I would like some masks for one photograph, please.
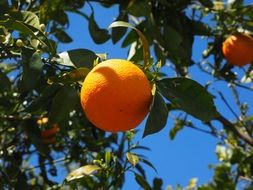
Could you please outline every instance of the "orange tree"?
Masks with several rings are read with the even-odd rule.
[[[109,40],[116,44],[122,38],[122,47],[129,47],[129,59],[141,68],[148,78],[152,87],[153,98],[145,127],[143,137],[153,134],[159,136],[159,131],[165,127],[167,119],[172,119],[167,113],[175,113],[178,117],[173,117],[175,125],[169,129],[171,139],[175,138],[176,133],[186,127],[202,131],[217,138],[217,147],[216,152],[220,163],[213,167],[215,176],[206,184],[197,186],[193,179],[186,189],[212,190],[217,189],[236,189],[238,184],[243,184],[243,189],[253,189],[253,148],[251,99],[242,102],[240,93],[243,89],[249,98],[252,94],[252,68],[250,64],[253,51],[250,44],[253,19],[253,6],[245,4],[242,0],[235,1],[187,0],[145,0],[141,1],[127,0],[75,0],[71,1],[49,0],[1,0],[0,5],[0,145],[0,189],[120,189],[125,182],[125,172],[133,172],[137,183],[144,189],[161,190],[163,180],[155,178],[152,185],[147,182],[143,164],[155,168],[150,161],[137,153],[148,148],[132,143],[136,131],[132,130],[122,133],[111,133],[100,130],[85,117],[80,101],[80,93],[82,82],[93,67],[106,59],[104,55],[98,54],[88,49],[76,49],[60,52],[56,49],[59,43],[72,43],[72,38],[65,32],[69,24],[68,13],[75,13],[87,20],[90,34],[95,43],[101,44]],[[117,5],[119,9],[116,22],[111,25],[111,30],[101,28],[94,18],[97,10],[92,8],[95,2],[106,8]],[[196,36],[202,36],[207,42],[202,61],[192,60],[192,49]],[[202,74],[212,79],[202,86],[191,77],[191,67],[197,67]],[[236,106],[226,99],[223,91],[215,90],[217,82],[225,84],[236,102]],[[225,48],[222,43],[231,35],[238,36],[238,33],[247,33],[248,40],[232,42]],[[226,113],[214,104],[214,100],[221,100],[233,114],[234,118],[229,118]],[[63,184],[55,181],[53,176],[61,175],[58,170],[62,168],[69,172]],[[52,130],[54,126],[58,127],[46,143],[41,134]],[[238,59],[230,60],[236,55],[250,63],[242,67],[242,63],[234,63]],[[196,119],[202,121],[206,128],[199,128],[195,124]],[[166,69],[173,69],[175,76],[166,76]],[[83,11],[84,6],[91,8],[91,15]],[[150,57],[149,51],[150,47],[153,51]],[[225,57],[228,50],[230,57]],[[129,32],[126,27],[134,29]],[[35,161],[36,165],[32,164],[31,160]],[[245,46],[248,53],[245,55]]]

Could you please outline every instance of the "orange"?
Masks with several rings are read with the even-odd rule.
[[[228,37],[224,42],[222,46],[222,51],[229,64],[239,66],[243,66],[253,61],[253,39],[250,35],[243,33],[238,33]]]
[[[54,137],[50,137],[52,138],[46,138],[42,140],[43,144],[48,144],[46,145],[53,144],[56,142],[56,138]]]
[[[143,71],[130,61],[118,59],[111,59],[100,63],[93,68],[86,77],[83,83],[80,96],[82,107],[88,119],[97,127],[105,131],[115,132],[122,131],[126,131],[137,127],[145,117],[149,111],[149,109],[152,99],[151,86]]]
[[[41,131],[41,137],[44,139],[51,137],[56,135],[56,134],[60,129],[58,124],[53,124],[52,127],[43,131]]]

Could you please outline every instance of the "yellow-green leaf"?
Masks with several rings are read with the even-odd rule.
[[[132,165],[133,166],[135,167],[138,163],[139,161],[139,157],[136,155],[132,153],[128,152],[126,154],[127,159]]]
[[[118,27],[124,27],[131,28],[135,30],[139,36],[143,46],[143,53],[144,65],[144,69],[147,69],[149,67],[150,63],[150,53],[148,41],[147,39],[142,32],[129,23],[122,21],[115,21],[117,22],[113,22],[109,27],[109,28]]]
[[[90,176],[95,172],[100,169],[102,169],[99,166],[95,165],[85,165],[87,166],[83,166],[75,170],[68,174],[68,177],[67,175],[66,179],[68,182],[76,179],[79,179],[85,176]]]

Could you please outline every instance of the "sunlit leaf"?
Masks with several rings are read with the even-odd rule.
[[[117,22],[113,22],[109,27],[109,28],[118,27],[125,27],[134,29],[136,31],[140,38],[143,46],[143,52],[144,66],[148,67],[150,64],[150,53],[149,46],[148,42],[146,38],[143,34],[142,32],[132,25],[126,22],[120,21],[115,21]]]
[[[23,23],[25,23],[29,25],[34,27],[35,28],[40,29],[40,25],[39,18],[35,13],[28,11],[21,11],[23,12],[17,11],[13,11],[9,13],[10,17],[11,17],[17,21],[19,21]]]
[[[127,151],[126,156],[128,160],[131,164],[134,168],[138,163],[139,161],[139,157],[135,154],[128,152]]]
[[[99,166],[95,165],[85,165],[87,166],[83,166],[75,170],[68,174],[68,175],[65,179],[69,182],[73,180],[79,179],[84,177],[86,176],[90,176],[95,172],[101,169]]]
[[[53,55],[54,55],[56,50],[55,49],[50,42],[43,32],[36,28],[30,25],[20,21],[9,18],[5,19],[7,20],[0,20],[0,25],[2,25],[6,27],[7,29],[16,30],[25,35],[30,35],[35,39],[37,40],[48,48],[47,51],[49,53]]]

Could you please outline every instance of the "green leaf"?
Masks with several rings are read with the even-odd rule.
[[[54,32],[55,37],[61,42],[64,43],[69,43],[73,41],[71,37],[62,29],[55,29]]]
[[[124,35],[127,31],[127,28],[123,27],[119,28],[113,28],[112,30],[112,34],[111,36],[113,44],[117,43]],[[128,15],[124,13],[122,13],[117,17],[116,21],[121,21],[128,22]]]
[[[13,19],[29,25],[34,27],[35,28],[40,29],[40,24],[38,16],[34,13],[29,11],[21,11],[23,12],[17,11],[13,11],[9,13],[9,16],[13,18]]]
[[[219,115],[214,105],[212,96],[208,93],[206,89],[196,82],[190,79],[186,78],[178,77],[180,78],[169,78],[163,79],[157,82],[158,89],[161,94],[172,103],[174,104],[180,109],[203,121],[209,121],[214,119],[218,117]]]
[[[162,186],[163,182],[162,179],[158,178],[154,178],[153,181],[153,186],[154,188],[152,189],[157,190],[162,190]]]
[[[52,99],[58,91],[60,89],[61,85],[57,84],[53,84],[51,85],[46,87],[43,91],[38,98],[33,101],[32,102],[27,108],[26,111],[28,112],[35,111],[39,109],[43,106],[47,104],[46,103]]]
[[[136,17],[146,16],[148,17],[150,16],[151,8],[151,4],[150,0],[143,0],[139,1],[133,1],[130,3],[129,4],[128,9],[127,9],[130,14]]]
[[[158,173],[157,170],[153,164],[149,161],[143,158],[140,158],[140,162],[141,162],[145,164],[151,168],[157,173]]]
[[[76,82],[81,81],[83,81],[87,75],[90,71],[90,69],[84,68],[78,68],[76,69],[75,69],[69,72],[61,74],[57,76],[50,77],[48,80],[48,83],[64,83],[64,84]]]
[[[199,0],[200,3],[205,6],[210,8],[214,6],[213,2],[210,0]]]
[[[212,35],[212,29],[209,27],[210,26],[200,21],[192,21],[192,23],[193,31],[194,35],[209,36]]]
[[[166,45],[169,50],[173,52],[174,51],[178,49],[183,40],[183,39],[180,33],[173,28],[169,26],[165,26],[164,29],[164,37]]]
[[[143,189],[148,190],[152,190],[152,189],[146,180],[147,179],[143,179],[145,178],[140,175],[136,173],[135,174],[135,179],[136,181]]]
[[[0,15],[4,15],[8,10],[9,6],[8,0],[1,0],[0,3]]]
[[[0,70],[0,91],[9,91],[11,88],[11,82],[7,75]]]
[[[68,85],[67,85],[65,86],[64,86],[58,91],[53,100],[51,110],[49,116],[49,122],[52,123],[58,123],[68,118],[69,117],[69,113],[74,110],[76,105],[78,104],[79,100],[76,90],[72,87]]]
[[[134,29],[137,33],[140,38],[141,42],[142,42],[143,50],[144,69],[148,68],[150,64],[150,54],[149,45],[147,39],[140,30],[139,30],[135,27],[128,23],[123,21],[115,21],[117,22],[113,22],[109,27],[109,28],[120,27],[125,27]]]
[[[89,19],[89,26],[88,24],[89,31],[94,42],[98,44],[101,44],[105,42],[110,39],[110,34],[109,36],[108,30],[104,29],[101,29],[96,22],[94,18],[94,13],[92,13]]]
[[[66,181],[70,182],[70,181],[82,178],[86,176],[90,176],[95,172],[101,169],[99,166],[95,165],[85,165],[87,166],[83,166],[75,170],[68,174],[69,175],[65,178],[66,180]]]
[[[126,154],[127,159],[131,164],[134,168],[138,163],[139,161],[139,157],[135,154],[128,152]]]
[[[138,40],[138,34],[133,30],[132,30],[129,32],[128,33],[123,41],[121,46],[122,48],[126,47],[130,45],[136,41]]]
[[[20,21],[11,19],[12,18],[9,18],[5,20],[0,20],[0,25],[2,25],[6,27],[7,29],[16,30],[25,35],[30,35],[34,38],[39,41],[49,49],[46,49],[46,50],[49,54],[54,55],[56,51],[55,48],[45,35],[43,32],[36,28],[30,25]]]
[[[56,60],[59,64],[67,66],[80,67],[85,67],[90,69],[94,68],[93,67],[94,62],[98,57],[95,53],[90,50],[86,49],[73,49],[75,50],[71,50],[63,52],[59,54],[60,59],[55,58],[57,59]]]
[[[42,71],[42,66],[43,66],[40,53],[31,49],[25,48],[23,48],[22,51],[22,61],[23,67],[22,82],[22,86],[24,89],[25,90],[30,90],[34,88],[41,77]]]
[[[112,159],[111,151],[106,151],[105,154],[105,161],[107,164],[111,164],[110,163]]]
[[[143,137],[156,133],[163,129],[165,126],[167,121],[168,111],[167,107],[162,97],[159,92],[156,91],[153,103],[149,116],[148,116],[144,132]]]
[[[184,122],[181,120],[180,119],[176,119],[175,126],[170,130],[169,135],[171,140],[173,140],[176,136],[178,132],[184,128]]]

